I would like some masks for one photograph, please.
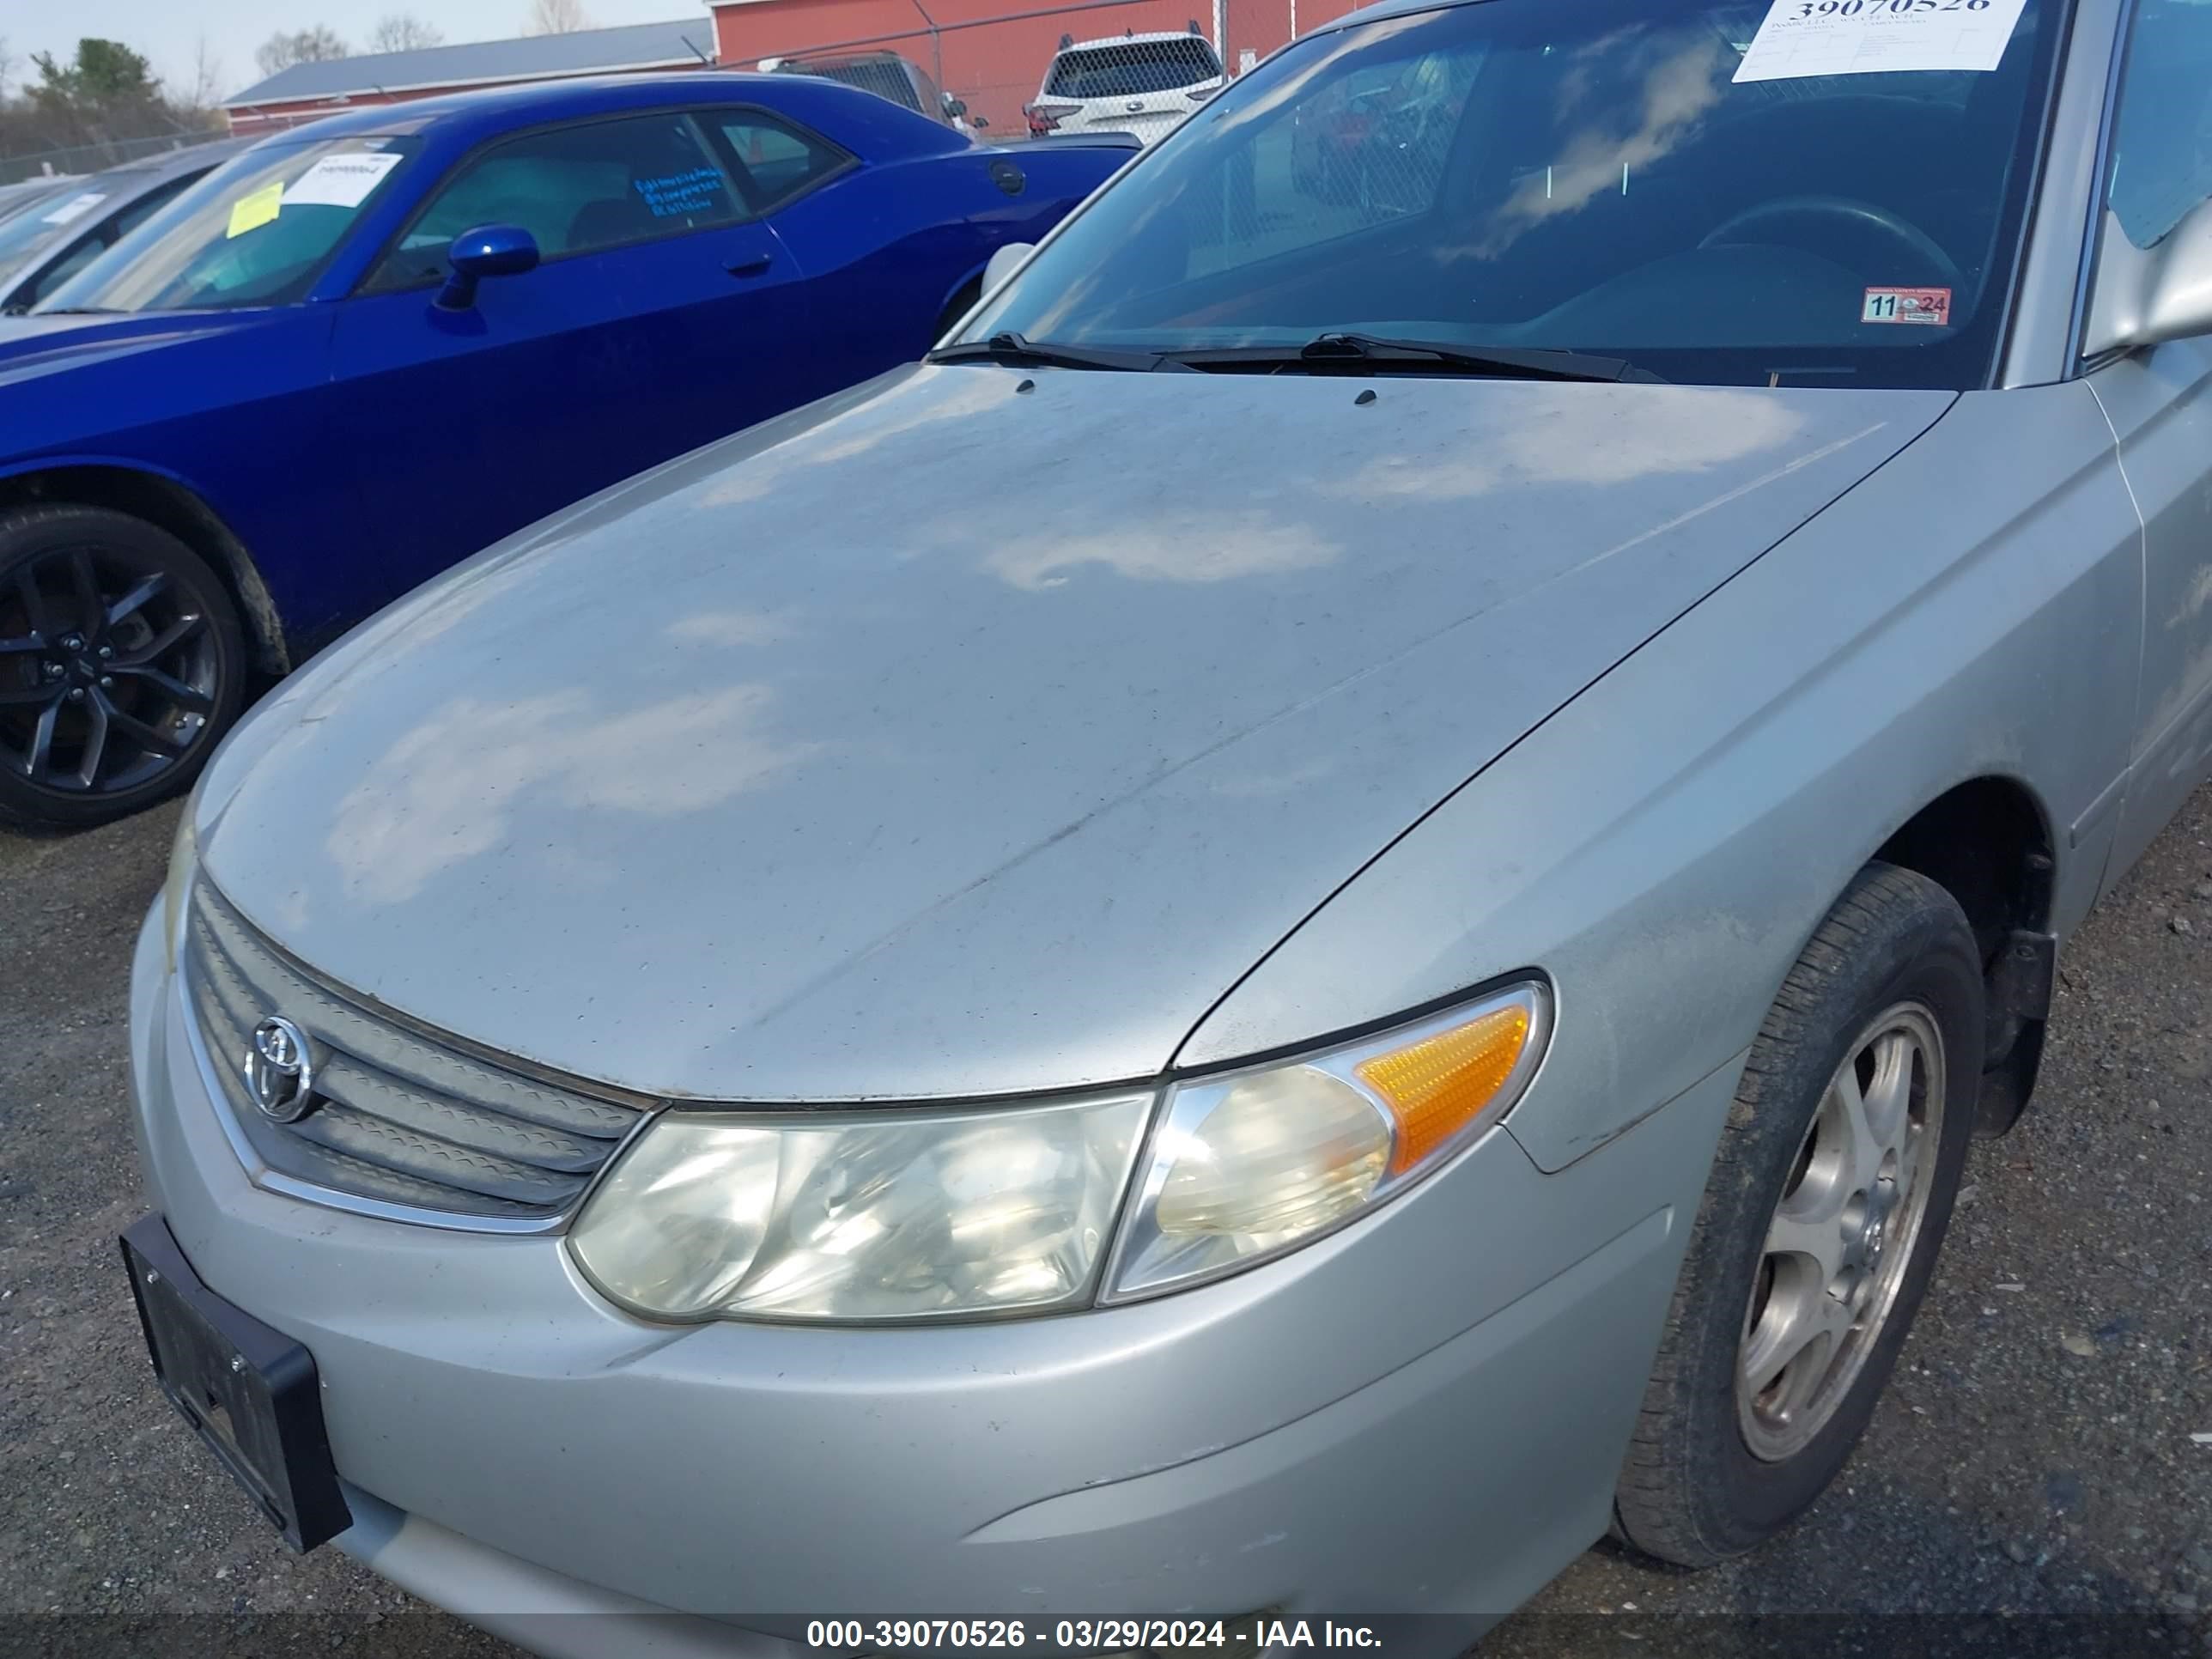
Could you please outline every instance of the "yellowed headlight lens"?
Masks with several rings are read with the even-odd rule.
[[[1149,1163],[1117,1242],[1106,1299],[1124,1300],[1201,1283],[1246,1267],[1325,1235],[1435,1171],[1509,1113],[1525,1091],[1550,1036],[1552,1003],[1548,985],[1533,978],[1492,993],[1477,1001],[1283,1063],[1185,1079],[1171,1085],[1151,1145]]]
[[[1270,1240],[1293,1239],[1358,1207],[1383,1176],[1392,1143],[1390,1126],[1357,1088],[1311,1068],[1292,1067],[1252,1075],[1236,1085],[1195,1127],[1187,1153],[1177,1160],[1156,1206],[1159,1229],[1170,1237],[1243,1236]]]

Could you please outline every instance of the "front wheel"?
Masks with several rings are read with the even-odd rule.
[[[1973,933],[1955,900],[1939,884],[1904,869],[1876,864],[1865,869],[1822,923],[1787,977],[1753,1048],[1700,1208],[1633,1444],[1615,1494],[1618,1530],[1644,1553],[1684,1565],[1704,1566],[1760,1545],[1808,1507],[1836,1476],[1867,1425],[1931,1276],[1969,1147],[1982,1060],[1983,978]]]
[[[155,526],[119,512],[76,506],[36,506],[0,515],[0,818],[56,826],[88,826],[120,817],[187,787],[243,702],[246,655],[237,612],[213,570],[183,543]]]

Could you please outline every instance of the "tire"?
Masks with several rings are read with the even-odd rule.
[[[1615,1500],[1616,1533],[1642,1553],[1682,1566],[1702,1567],[1757,1547],[1811,1506],[1840,1470],[1865,1429],[1926,1290],[1950,1215],[1972,1131],[1984,1035],[1982,966],[1970,924],[1948,891],[1917,873],[1877,863],[1864,869],[1824,921],[1787,976],[1750,1054],[1702,1202]],[[1764,1379],[1793,1340],[1814,1329],[1796,1363]],[[1864,1097],[1854,1115],[1850,1083]]]
[[[242,706],[248,659],[235,605],[206,562],[167,532],[123,513],[81,506],[36,506],[0,514],[0,820],[56,827],[85,827],[123,817],[188,787]]]

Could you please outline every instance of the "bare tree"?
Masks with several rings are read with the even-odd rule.
[[[185,111],[195,114],[210,112],[216,109],[221,94],[223,73],[221,59],[212,53],[207,36],[203,33],[197,38],[192,70],[184,98],[176,100]]]
[[[441,46],[445,39],[441,30],[410,12],[388,13],[377,22],[368,39],[367,48],[370,52],[383,53],[416,50]]]
[[[16,59],[5,37],[0,37],[0,100],[4,100],[9,82],[12,79]]]
[[[264,76],[272,76],[295,63],[330,61],[345,58],[351,54],[346,43],[330,27],[320,24],[294,33],[278,32],[256,50],[256,63]]]
[[[526,32],[532,34],[550,34],[575,32],[593,27],[594,24],[580,0],[533,0],[526,27]]]

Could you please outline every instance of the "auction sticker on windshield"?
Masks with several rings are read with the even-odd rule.
[[[1945,325],[1949,323],[1953,294],[1948,288],[1869,288],[1865,292],[1862,319],[1863,323],[1933,325]]]
[[[1738,83],[1841,75],[1904,71],[1994,71],[2024,11],[2026,0],[1775,0],[1732,79]]]
[[[234,201],[230,210],[226,236],[234,239],[275,221],[279,217],[283,198],[283,187],[280,180],[255,191]]]
[[[328,205],[349,209],[358,207],[403,158],[397,153],[358,152],[325,155],[283,191],[283,206]]]

